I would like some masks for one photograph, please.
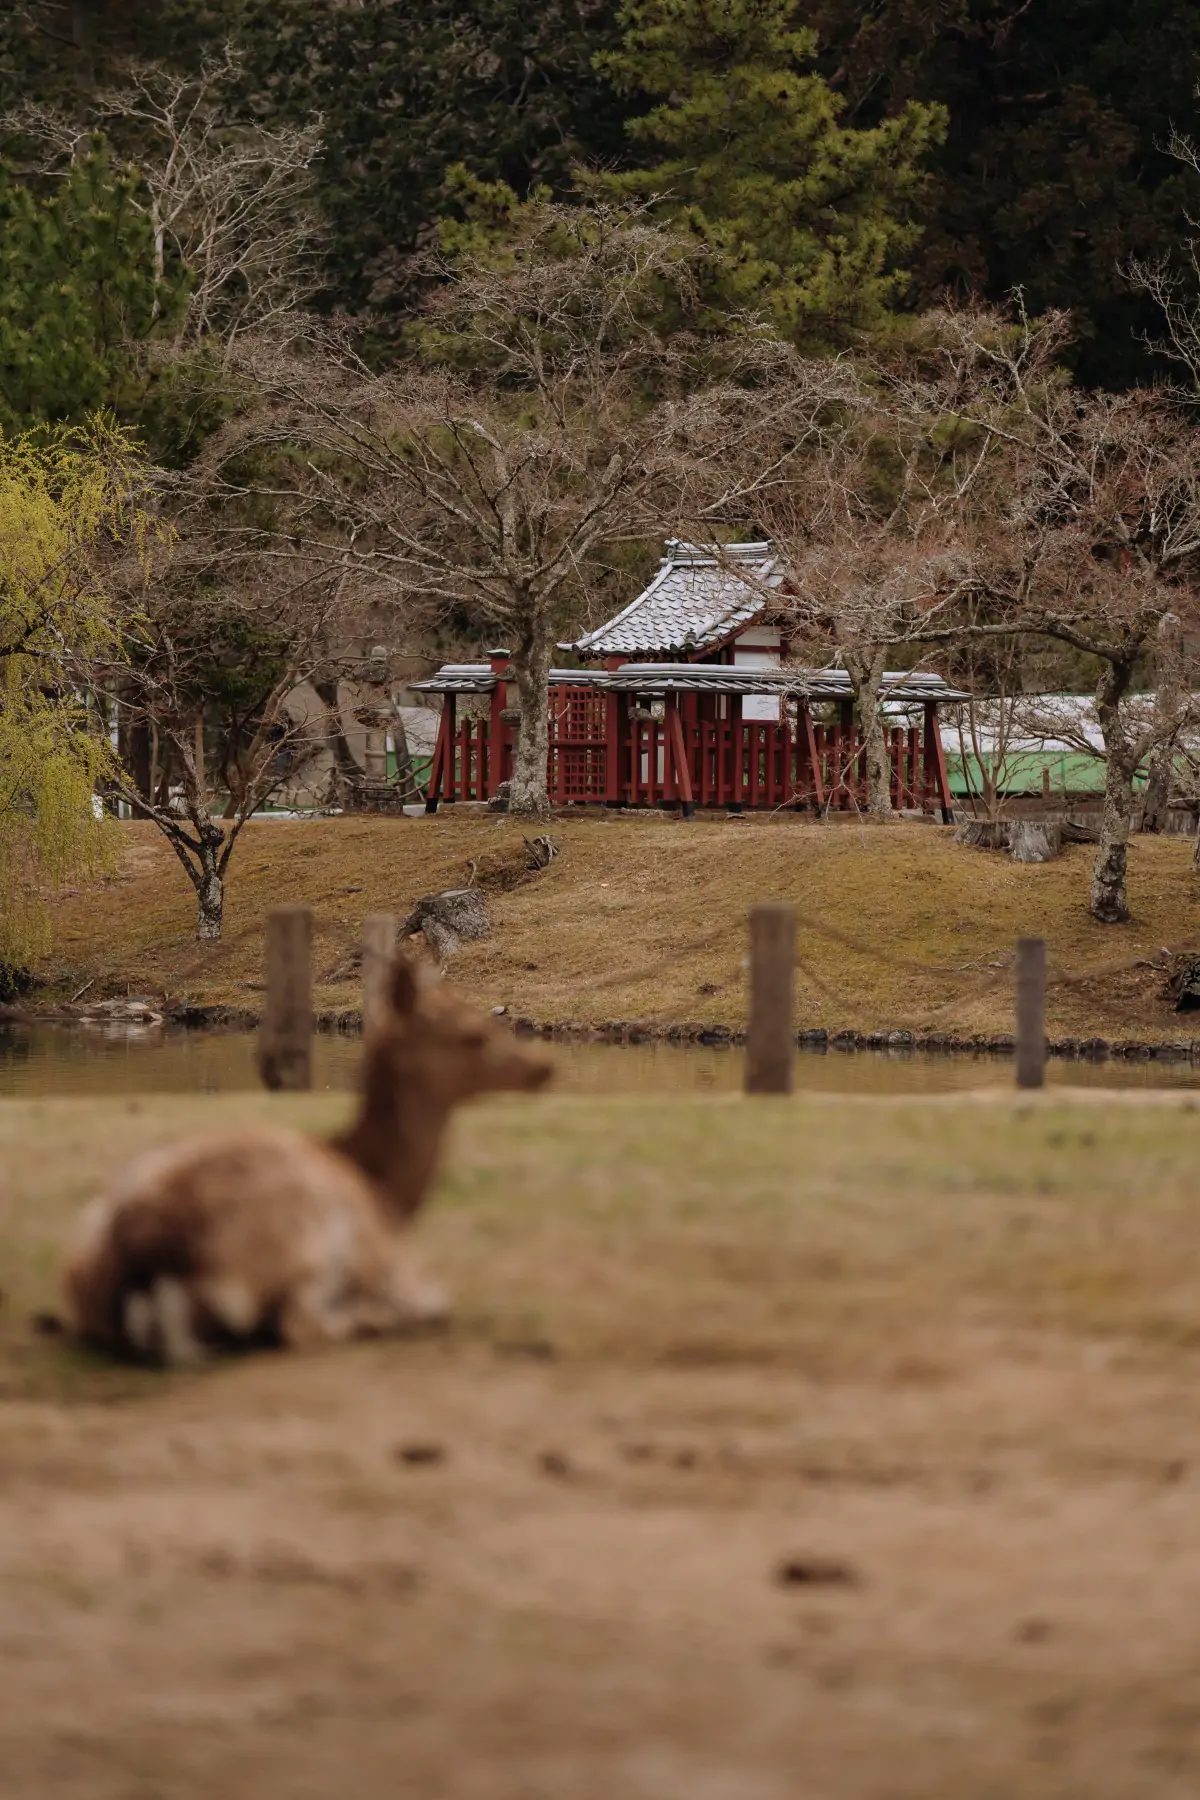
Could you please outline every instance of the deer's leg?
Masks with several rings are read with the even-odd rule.
[[[149,1291],[129,1294],[124,1306],[124,1327],[127,1340],[133,1349],[146,1360],[159,1361],[168,1368],[198,1367],[208,1360],[208,1354],[197,1333],[193,1297],[185,1283],[173,1277],[162,1276],[157,1279]]]
[[[310,1348],[320,1343],[344,1341],[358,1333],[357,1308],[346,1296],[332,1292],[327,1278],[323,1275],[300,1282],[289,1294],[280,1311],[279,1332],[282,1342],[290,1349]]]
[[[394,1301],[402,1310],[407,1320],[419,1323],[439,1323],[449,1318],[451,1311],[451,1299],[448,1291],[442,1284],[432,1277],[406,1251],[393,1261],[391,1273],[391,1290]]]
[[[366,1285],[356,1308],[360,1331],[373,1334],[401,1331],[416,1325],[438,1323],[448,1318],[450,1311],[449,1295],[443,1286],[428,1276],[406,1247],[389,1246],[371,1281]]]

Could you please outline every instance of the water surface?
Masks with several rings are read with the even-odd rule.
[[[215,1033],[110,1027],[99,1029],[47,1025],[0,1029],[0,1096],[179,1094],[247,1091],[258,1087],[254,1033]],[[739,1049],[668,1044],[614,1045],[557,1043],[546,1046],[556,1066],[555,1091],[599,1095],[737,1091],[743,1082],[744,1052]],[[1006,1057],[897,1051],[799,1051],[796,1061],[796,1086],[799,1091],[871,1094],[933,1093],[1012,1084],[1012,1065]],[[1200,1089],[1200,1066],[1185,1062],[1111,1060],[1103,1062],[1050,1059],[1047,1070],[1049,1085]],[[360,1038],[319,1033],[314,1040],[313,1079],[316,1090],[343,1091],[356,1086],[361,1054]]]

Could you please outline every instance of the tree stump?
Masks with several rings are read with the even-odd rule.
[[[463,942],[482,939],[490,934],[491,927],[483,893],[477,888],[472,887],[429,895],[422,898],[400,928],[399,937],[406,938],[422,932],[433,955],[442,963],[458,951]]]
[[[1008,847],[1011,824],[1006,820],[968,820],[956,829],[954,840],[956,844],[988,850],[1003,850]]]
[[[1175,958],[1164,989],[1165,997],[1172,1001],[1174,1008],[1177,1012],[1200,1010],[1200,955],[1184,954]]]
[[[1045,863],[1061,855],[1062,839],[1061,827],[1055,822],[1021,819],[1013,822],[1010,830],[1009,849],[1012,860],[1022,863]]]

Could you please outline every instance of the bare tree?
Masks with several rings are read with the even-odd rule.
[[[786,620],[793,644],[831,658],[848,672],[865,754],[869,816],[880,819],[892,816],[892,778],[882,702],[885,670],[898,661],[908,661],[938,602],[937,576],[981,468],[978,435],[959,428],[929,404],[921,386],[881,362],[844,363],[833,369],[796,360],[780,375],[779,389],[791,388],[797,415],[791,420],[782,407],[777,418],[787,441],[777,453],[768,479],[753,466],[744,472],[744,485],[753,495],[755,523],[770,537],[789,574],[782,588],[763,597]],[[814,398],[826,408],[819,432],[809,426]],[[763,443],[754,441],[750,453],[762,459]]]
[[[328,569],[302,557],[262,556],[260,538],[235,529],[207,488],[204,470],[196,469],[172,482],[168,495],[176,530],[173,555],[153,572],[148,588],[131,589],[119,655],[90,657],[79,672],[115,713],[120,754],[116,788],[137,815],[151,820],[165,835],[197,893],[197,937],[210,942],[222,936],[225,876],[244,824],[325,744],[325,733],[294,714],[287,704],[299,685],[329,663],[329,643],[342,637],[344,587]],[[137,756],[138,740],[149,747],[147,756]]]
[[[411,605],[435,606],[452,631],[507,642],[521,715],[509,806],[536,815],[547,810],[548,676],[556,640],[577,625],[595,585],[608,578],[616,545],[659,538],[696,503],[718,513],[765,480],[771,464],[742,453],[752,440],[766,445],[774,397],[760,380],[791,353],[752,327],[707,334],[663,328],[664,315],[689,312],[699,247],[649,220],[642,209],[597,202],[571,208],[537,201],[520,209],[505,247],[443,260],[420,322],[421,359],[378,377],[330,339],[265,346],[243,362],[265,402],[215,443],[231,494],[248,497],[264,483],[237,475],[235,459],[278,452],[270,495],[285,502],[294,536],[311,555],[347,560]],[[700,482],[698,474],[752,466],[756,474]]]
[[[1147,294],[1156,304],[1162,316],[1164,335],[1146,338],[1147,346],[1184,370],[1193,389],[1200,390],[1200,218],[1185,213],[1188,230],[1174,255],[1164,254],[1150,258],[1131,258],[1122,271],[1132,286]],[[1173,128],[1163,148],[1193,175],[1200,176],[1200,146],[1188,134]]]
[[[952,649],[949,673],[969,697],[957,707],[954,717],[963,780],[973,812],[991,822],[1001,818],[1003,797],[1016,770],[1016,760],[1026,742],[1021,641],[1018,636],[980,638],[968,631]]]
[[[39,147],[43,172],[52,174],[67,167],[92,146],[99,131],[135,166],[140,177],[133,201],[144,208],[151,226],[156,277],[161,285],[171,266],[184,265],[190,278],[174,335],[175,350],[216,345],[227,362],[241,334],[296,308],[319,286],[324,235],[316,205],[313,165],[321,144],[321,121],[269,127],[244,112],[236,102],[240,61],[229,49],[222,57],[206,59],[196,72],[184,75],[157,65],[131,65],[121,85],[92,92],[80,119],[30,100],[7,115],[6,128]]]
[[[927,401],[974,433],[989,448],[973,512],[937,571],[943,616],[963,600],[987,601],[994,623],[969,625],[974,633],[1035,633],[1072,647],[1098,666],[1094,708],[1106,751],[1105,807],[1089,902],[1093,916],[1105,924],[1128,920],[1127,849],[1133,818],[1135,773],[1157,746],[1177,736],[1185,712],[1183,682],[1163,682],[1162,704],[1147,718],[1134,704],[1138,670],[1168,667],[1194,614],[1200,563],[1200,443],[1176,396],[1158,389],[1116,396],[1076,390],[1056,365],[1067,327],[1060,316],[1010,322],[980,311],[941,314],[936,321],[941,372],[929,385]],[[927,628],[927,636],[948,638],[968,625],[960,615]]]

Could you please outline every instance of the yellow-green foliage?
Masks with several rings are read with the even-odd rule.
[[[130,437],[102,420],[81,428],[45,430],[12,439],[0,438],[0,961],[22,960],[44,945],[47,924],[42,900],[48,890],[71,876],[93,872],[107,857],[107,833],[92,804],[95,787],[107,767],[108,746],[98,721],[81,696],[82,673],[91,659],[117,654],[120,611],[104,578],[104,563],[121,545],[144,557],[152,536],[151,518],[139,499],[144,469]]]

